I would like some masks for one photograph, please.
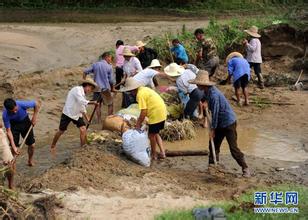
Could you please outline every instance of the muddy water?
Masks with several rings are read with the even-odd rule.
[[[286,136],[275,134],[273,132],[261,131],[251,128],[238,127],[238,144],[241,150],[247,155],[256,156],[256,157],[295,162],[303,161],[308,159],[308,153],[301,148],[301,144],[298,140],[294,140]],[[26,150],[25,148],[23,154],[19,159],[17,165],[18,173],[17,182],[22,181],[24,175],[25,176],[29,177],[41,175],[45,171],[55,165],[61,163],[71,156],[72,151],[79,148],[79,131],[74,126],[70,126],[67,132],[60,139],[58,143],[56,157],[52,156],[50,152],[50,144],[52,140],[53,133],[48,136],[43,138],[37,142],[37,148],[35,154],[35,159],[36,165],[30,168],[26,166],[27,158]],[[207,129],[197,128],[197,138],[193,140],[189,140],[170,142],[165,142],[165,148],[169,150],[203,150],[208,149],[208,134]],[[227,142],[224,140],[221,147],[221,154],[230,154]],[[99,125],[94,125],[91,129],[99,129]]]
[[[292,138],[267,131],[261,131],[251,128],[238,127],[238,143],[239,147],[245,154],[268,159],[273,159],[278,160],[299,162],[300,161],[304,161],[308,159],[308,153],[303,150],[302,145],[299,140],[293,140]],[[193,140],[188,140],[172,142],[167,142],[164,147],[169,150],[203,150],[208,149],[208,142],[209,142],[207,129],[197,128],[197,138]],[[224,140],[221,147],[221,154],[229,154],[229,148],[226,140]]]

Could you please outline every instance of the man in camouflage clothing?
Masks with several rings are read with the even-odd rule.
[[[195,30],[194,34],[197,41],[196,52],[197,52],[196,59],[196,65],[199,69],[206,70],[209,74],[209,76],[212,76],[215,72],[219,64],[219,58],[217,54],[217,49],[214,43],[211,39],[205,39],[204,36],[204,31],[199,28]]]

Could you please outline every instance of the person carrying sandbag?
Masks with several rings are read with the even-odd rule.
[[[147,87],[141,86],[144,85],[133,78],[128,78],[125,83],[124,87],[120,89],[120,92],[129,92],[136,97],[137,102],[138,106],[141,111],[136,124],[136,129],[140,130],[145,117],[148,117],[148,121],[149,127],[148,132],[148,136],[150,140],[151,148],[151,157],[154,161],[159,158],[162,159],[166,158],[162,140],[158,132],[163,129],[165,124],[165,120],[167,119],[167,111],[166,106],[162,98],[153,90]],[[158,145],[160,149],[160,154],[157,156],[156,147]]]

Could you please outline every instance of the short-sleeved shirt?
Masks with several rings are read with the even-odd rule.
[[[142,110],[147,109],[148,124],[155,124],[163,121],[166,120],[167,116],[167,111],[166,106],[163,100],[158,93],[151,89],[146,87],[139,87],[137,92],[137,96],[136,98],[138,105],[139,109]]]
[[[126,60],[124,61],[123,70],[128,76],[131,76],[137,73],[138,72],[142,71],[142,67],[140,62],[138,58],[136,57],[131,57],[129,61]]]
[[[16,113],[12,113],[8,111],[4,108],[2,116],[5,128],[11,128],[11,122],[20,122],[22,121],[28,116],[27,109],[31,108],[35,108],[36,104],[36,103],[34,100],[30,101],[16,100],[16,104],[18,109]]]
[[[209,39],[205,39],[202,41],[197,41],[197,49],[196,47],[197,52],[203,51],[202,52],[202,60],[205,62],[209,61],[211,59],[216,56],[217,56],[217,50],[216,46],[213,41],[212,39],[208,38]]]
[[[196,84],[190,84],[188,81],[196,78],[196,74],[189,69],[185,69],[185,71],[177,78],[176,83],[177,86],[180,91],[184,92],[184,94],[186,94],[191,93],[195,88],[196,90],[197,86]]]
[[[158,72],[150,68],[147,68],[143,70],[138,73],[134,76],[132,77],[139,82],[140,82],[145,86],[147,86],[153,88],[155,87],[153,82],[153,78],[157,73],[158,75]]]
[[[114,81],[112,66],[104,59],[100,61],[95,63],[90,67],[88,69],[84,70],[84,73],[87,74],[94,73],[94,80],[100,88],[102,90],[110,90],[111,88],[110,84],[111,85],[114,85],[115,83],[115,79]]]
[[[186,63],[188,62],[188,57],[185,49],[183,45],[179,44],[178,45],[171,48],[171,52],[173,52],[174,53],[176,58],[180,59]]]
[[[248,76],[248,80],[250,80],[250,66],[246,59],[238,57],[235,57],[229,60],[227,65],[228,67],[228,71],[229,75],[233,77],[233,82],[237,81],[242,76],[247,74]]]

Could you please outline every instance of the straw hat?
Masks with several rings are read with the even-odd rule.
[[[118,91],[123,92],[125,92],[133,90],[138,88],[144,85],[140,82],[139,82],[132,77],[128,77],[130,78],[127,78],[125,82],[124,87],[123,87]]]
[[[209,75],[207,71],[201,70],[198,73],[198,74],[194,80],[189,80],[188,82],[192,84],[202,85],[207,86],[211,86],[215,85],[215,83],[210,81],[209,79]]]
[[[128,47],[124,47],[122,55],[125,56],[131,56],[129,57],[135,56]]]
[[[138,48],[142,47],[146,45],[147,44],[142,42],[142,41],[138,41],[137,40],[136,45]]]
[[[228,63],[230,59],[232,59],[234,57],[238,57],[243,58],[243,55],[241,53],[237,52],[231,52],[226,58],[226,63]]]
[[[153,59],[151,62],[150,66],[146,67],[148,68],[161,67],[161,65],[158,59]]]
[[[88,84],[94,86],[96,90],[97,87],[98,89],[98,86],[94,81],[92,78],[87,78],[81,82],[82,86],[84,84]]]
[[[175,63],[173,63],[169,64],[166,68],[165,66],[164,72],[168,75],[171,76],[179,76],[184,72],[185,68]]]
[[[253,37],[255,37],[258,38],[262,36],[259,34],[258,33],[258,28],[255,26],[251,26],[248,30],[244,30],[244,32],[245,32],[252,36]]]

